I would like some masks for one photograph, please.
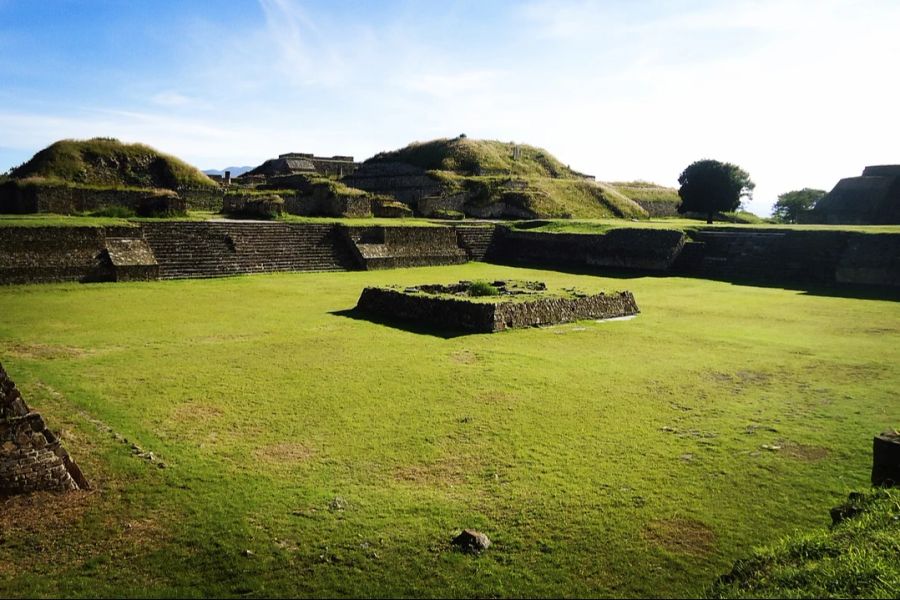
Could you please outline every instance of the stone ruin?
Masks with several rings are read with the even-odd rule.
[[[46,426],[40,414],[29,409],[13,381],[9,379],[5,370],[0,364],[0,496],[28,493],[36,491],[65,491],[89,488],[89,484],[76,464],[62,446],[60,441]]]
[[[359,299],[356,310],[369,316],[391,320],[397,319],[442,329],[457,330],[479,333],[491,333],[513,328],[544,326],[587,319],[605,319],[637,315],[640,311],[632,293],[627,291],[588,295],[571,288],[551,293],[543,282],[500,280],[491,282],[478,282],[462,281],[450,285],[435,284],[406,287],[369,287],[364,289]]]
[[[841,179],[830,192],[817,202],[813,210],[803,216],[803,222],[834,224],[900,224],[900,165],[866,166],[861,176]]]
[[[268,160],[257,167],[238,177],[239,180],[252,180],[256,178],[268,179],[299,174],[344,177],[349,175],[356,171],[360,164],[354,161],[354,156],[337,155],[329,157],[318,157],[311,153],[290,152],[281,155],[277,158]]]

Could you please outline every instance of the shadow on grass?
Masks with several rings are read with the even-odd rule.
[[[444,339],[451,339],[464,336],[483,334],[479,332],[474,332],[444,329],[429,325],[407,320],[395,319],[378,316],[370,315],[355,308],[336,311],[331,311],[329,314],[361,321],[366,321],[375,324],[403,330],[412,333],[437,337]]]
[[[798,291],[805,295],[823,296],[840,298],[895,301],[900,302],[900,289],[884,286],[853,284],[828,284],[787,280],[774,278],[766,279],[673,271],[640,271],[620,268],[525,261],[491,260],[490,263],[507,266],[556,271],[576,275],[586,275],[599,276],[615,279],[660,278],[678,277],[719,281],[738,286],[745,286],[780,289]]]

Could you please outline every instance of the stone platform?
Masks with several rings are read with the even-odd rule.
[[[445,285],[437,284],[405,288],[375,287],[364,288],[355,309],[366,315],[391,320],[395,319],[443,329],[482,333],[491,333],[513,328],[536,327],[587,319],[604,319],[636,315],[639,309],[631,292],[617,292],[588,295],[572,290],[549,292],[542,282],[501,281],[472,283],[463,281],[456,284]]]

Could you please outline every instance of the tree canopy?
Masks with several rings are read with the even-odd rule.
[[[798,190],[787,192],[778,196],[776,203],[774,204],[772,214],[776,221],[784,223],[796,223],[800,215],[811,210],[815,205],[826,193],[824,190],[808,188],[803,188],[802,190]]]
[[[750,198],[755,185],[751,180],[748,173],[736,165],[709,159],[695,161],[683,171],[678,179],[680,187],[678,192],[682,202],[678,209],[680,213],[694,212],[706,214],[708,223],[712,223],[713,215],[717,212],[734,211],[740,207],[742,197]]]

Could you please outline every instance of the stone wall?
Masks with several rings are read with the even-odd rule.
[[[371,198],[364,196],[333,195],[325,186],[314,189],[312,193],[298,193],[292,196],[285,196],[285,212],[301,216],[321,216],[343,218],[367,218],[373,216]]]
[[[162,190],[107,189],[58,184],[23,185],[16,182],[8,182],[0,187],[0,213],[26,214],[34,213],[72,214],[95,211],[107,207],[119,206],[127,208],[138,214],[173,213],[184,212],[187,207],[186,202],[175,193]]]
[[[441,184],[428,176],[424,170],[402,163],[364,163],[353,175],[344,178],[342,182],[349,186],[377,194],[388,195],[399,201],[415,206],[419,199],[431,196],[440,196],[442,191]]]
[[[0,284],[64,281],[119,281],[165,277],[204,277],[271,271],[337,270],[362,267],[371,269],[463,263],[467,260],[591,269],[608,267],[640,271],[667,271],[679,275],[804,285],[817,284],[900,286],[900,234],[821,230],[710,228],[691,232],[689,238],[677,231],[633,228],[614,229],[604,234],[563,234],[517,231],[487,223],[461,223],[446,227],[349,227],[313,224],[163,221],[142,223],[135,227],[0,227]]]
[[[680,216],[677,210],[679,204],[674,202],[663,200],[639,199],[633,199],[633,201],[646,211],[651,218],[664,217],[675,217]]]
[[[158,279],[159,275],[159,266],[154,254],[147,242],[142,238],[122,238],[106,237],[104,257],[108,264],[111,273],[110,280],[115,281],[144,281]]]
[[[874,234],[846,231],[822,230],[753,230],[708,229],[691,233],[694,248],[673,267],[675,272],[696,276],[730,279],[807,284],[850,284],[892,286],[900,286],[900,234]]]
[[[417,212],[423,216],[428,217],[433,216],[440,211],[451,211],[463,213],[467,199],[467,195],[463,193],[444,196],[432,196],[424,197],[418,200],[416,206]]]
[[[17,388],[0,364],[0,496],[41,491],[66,491],[76,489],[87,489],[89,485],[78,467],[61,445],[60,441],[46,426],[40,414],[30,411]]]
[[[637,314],[639,310],[631,292],[620,292],[572,298],[562,297],[547,297],[524,301],[486,302],[474,302],[463,299],[405,293],[399,290],[383,288],[365,288],[357,304],[357,309],[366,314],[387,319],[398,319],[441,329],[488,333],[500,331],[511,328],[529,327],[569,322],[585,319],[611,318]]]
[[[213,188],[206,187],[202,188],[179,188],[177,191],[180,197],[184,199],[187,210],[222,212],[225,190],[220,188]]]
[[[667,270],[678,256],[685,242],[685,235],[681,231],[638,228],[614,229],[603,234],[566,234],[530,232],[499,228],[494,256],[502,262],[584,267],[607,267],[644,270]]]
[[[6,227],[0,230],[0,284],[32,283],[68,281],[112,281],[116,279],[114,271],[105,253],[107,238],[141,238],[141,229],[136,227]]]
[[[471,261],[484,261],[491,260],[495,253],[495,240],[497,236],[497,225],[493,223],[478,223],[476,224],[455,224],[451,226],[457,235],[458,245],[462,247]]]
[[[465,251],[459,247],[456,233],[452,228],[442,227],[374,227],[345,227],[345,234],[354,251],[358,261],[367,270],[421,266],[428,266],[465,263],[468,259]]]

